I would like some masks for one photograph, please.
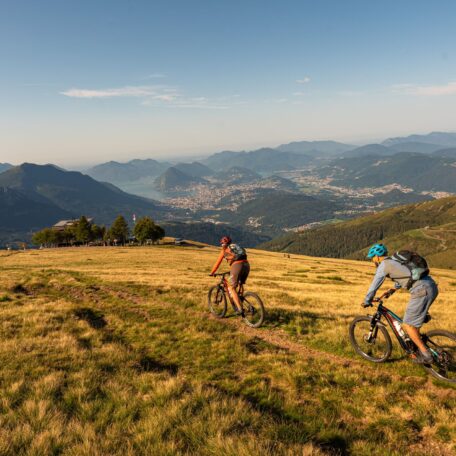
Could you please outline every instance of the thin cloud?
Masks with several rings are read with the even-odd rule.
[[[188,97],[181,93],[176,87],[168,86],[129,86],[117,88],[99,89],[89,89],[73,88],[59,93],[70,98],[94,99],[125,98],[141,98],[141,105],[147,106],[182,108],[215,109],[228,109],[231,104],[239,104],[239,98],[237,95],[212,99],[205,97]],[[231,99],[235,99],[235,102],[227,103]]]
[[[442,85],[428,85],[426,86],[414,84],[397,84],[392,86],[393,91],[407,94],[411,95],[422,96],[435,96],[456,95],[456,81],[452,81]]]
[[[307,76],[301,79],[297,79],[296,82],[296,83],[301,84],[306,84],[310,82],[311,80],[311,78]]]
[[[166,75],[162,73],[151,73],[153,74],[149,74],[146,78],[151,79],[157,79],[166,78]]]
[[[116,88],[111,88],[98,90],[74,88],[59,93],[65,96],[73,98],[84,98],[88,99],[101,98],[130,97],[145,97],[155,95],[156,91],[154,88],[146,86],[126,86],[128,87]]]
[[[299,91],[298,92],[294,92],[293,95],[293,96],[298,97],[306,96],[307,94],[305,92]]]

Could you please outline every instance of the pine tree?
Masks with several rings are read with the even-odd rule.
[[[123,216],[119,215],[115,220],[112,225],[109,231],[109,235],[110,239],[114,240],[124,245],[128,237],[129,233],[129,229],[128,224]]]
[[[77,224],[75,228],[75,236],[77,241],[86,244],[91,240],[92,236],[91,225],[85,216],[81,216],[81,217]]]

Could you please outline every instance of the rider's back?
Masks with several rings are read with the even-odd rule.
[[[385,275],[401,285],[402,288],[407,288],[411,275],[410,270],[406,267],[397,261],[387,258],[381,263],[384,270]]]

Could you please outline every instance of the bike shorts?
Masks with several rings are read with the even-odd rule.
[[[230,271],[229,281],[231,286],[235,287],[239,284],[245,284],[249,274],[250,270],[250,266],[248,262],[243,262],[241,263],[236,263],[231,266]]]
[[[411,296],[410,300],[406,309],[403,321],[407,324],[416,328],[420,328],[423,324],[429,309],[432,304],[438,296],[438,290],[437,285],[433,279],[429,276],[428,276],[416,282],[410,290]]]

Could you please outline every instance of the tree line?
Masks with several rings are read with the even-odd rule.
[[[53,228],[46,228],[34,233],[32,237],[33,244],[47,246],[45,247],[76,245],[94,243],[106,245],[125,245],[130,238],[132,233],[136,241],[142,245],[150,240],[153,244],[165,236],[165,230],[148,217],[144,217],[138,220],[131,233],[129,225],[123,216],[119,215],[110,227],[96,225],[83,216],[76,222],[62,230],[57,230]]]

